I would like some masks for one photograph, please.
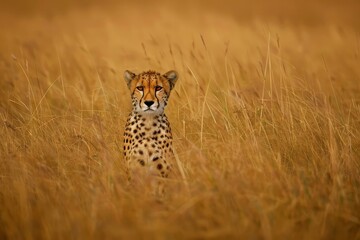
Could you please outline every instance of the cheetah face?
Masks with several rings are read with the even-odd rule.
[[[133,109],[138,112],[146,114],[159,114],[163,112],[168,100],[170,93],[173,88],[178,77],[177,71],[170,71],[162,75],[159,73],[151,71],[144,72],[137,75],[129,71],[125,71],[124,76],[127,85],[131,92]]]

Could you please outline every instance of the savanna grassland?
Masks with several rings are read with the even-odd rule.
[[[107,2],[37,1],[4,1],[0,10],[0,239],[267,239],[360,239],[360,5],[358,1],[254,1],[211,1],[161,1]],[[123,127],[130,109],[130,95],[123,78],[125,68],[135,72],[151,69],[163,72],[173,69],[179,71],[179,79],[171,96],[166,112],[170,120],[174,137],[174,145],[182,178],[172,182],[162,200],[152,195],[148,188],[134,189],[128,188],[122,155],[122,139]]]

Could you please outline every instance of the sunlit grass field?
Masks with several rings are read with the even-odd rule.
[[[245,2],[227,1],[217,5],[212,1],[163,3],[158,1],[152,4],[140,1],[130,4],[109,2],[105,4],[93,3],[89,6],[77,5],[65,0],[66,6],[57,11],[59,5],[43,5],[37,1],[38,10],[27,1],[17,6],[7,3],[0,18],[0,239],[267,239],[360,239],[360,45],[358,3],[347,1],[345,6],[327,3],[285,5],[280,1],[265,5],[256,0],[253,6]],[[166,109],[174,136],[174,146],[182,173],[182,178],[170,181],[164,197],[160,199],[152,194],[150,189],[133,189],[128,187],[122,155],[122,134],[126,118],[130,111],[130,95],[122,74],[127,69],[138,72],[150,69],[163,72],[173,69],[179,71],[179,78]]]

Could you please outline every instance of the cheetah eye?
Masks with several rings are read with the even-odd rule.
[[[144,89],[144,87],[143,86],[139,86],[135,88],[138,90],[141,91],[145,90]]]
[[[159,91],[163,88],[160,86],[156,86],[155,89],[157,91]]]

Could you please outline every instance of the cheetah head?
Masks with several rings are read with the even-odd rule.
[[[160,114],[163,112],[168,100],[171,91],[174,87],[178,77],[177,71],[170,71],[164,74],[162,74],[152,71],[143,72],[138,75],[127,70],[124,72],[124,77],[128,87],[130,90],[132,98],[132,104],[135,111],[147,114]]]

